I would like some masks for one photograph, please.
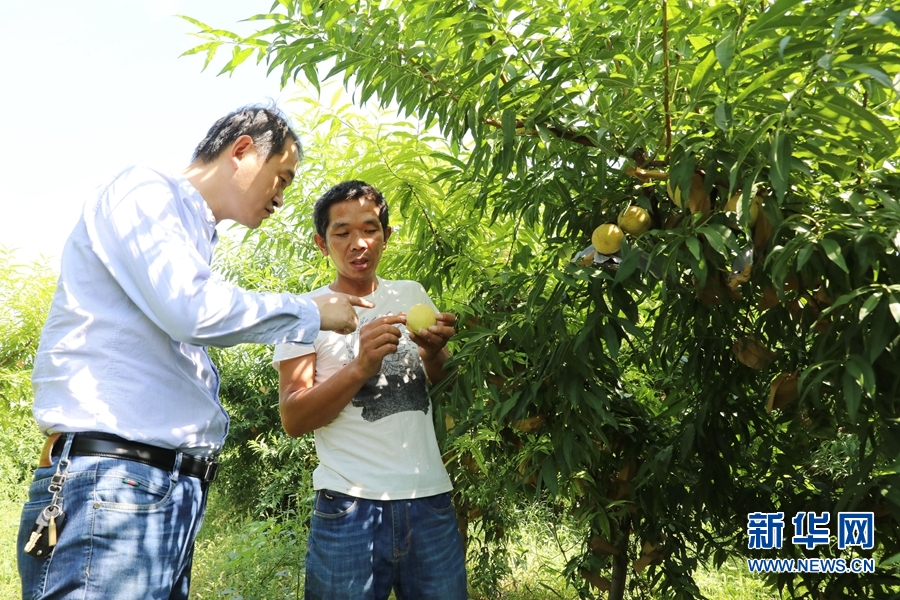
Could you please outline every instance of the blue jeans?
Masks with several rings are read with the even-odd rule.
[[[465,562],[454,509],[449,494],[409,500],[383,501],[361,499],[325,490],[318,490],[307,544],[305,600],[384,600],[394,590],[398,600],[465,600],[467,596]]]
[[[23,549],[41,510],[50,504],[52,495],[47,489],[59,461],[67,455],[67,447],[59,457],[54,457],[52,467],[37,468],[22,514],[17,544],[17,554],[23,600],[180,600],[188,598],[194,541],[201,525],[206,503],[206,485],[196,478],[178,474],[178,463],[169,471],[128,460],[93,456],[71,456],[68,474],[60,495],[66,520],[51,555],[41,559],[25,554]]]

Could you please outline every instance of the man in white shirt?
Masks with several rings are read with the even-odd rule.
[[[322,331],[311,346],[306,342],[277,344],[272,364],[279,370],[280,408],[284,429],[294,437],[314,430],[319,465],[312,476],[316,495],[306,558],[305,600],[385,600],[393,589],[398,600],[461,600],[467,598],[465,558],[449,493],[452,488],[436,440],[426,378],[434,383],[443,378],[447,340],[454,335],[455,315],[438,312],[422,286],[414,281],[394,281],[378,278],[375,271],[391,233],[386,202],[379,191],[361,181],[345,181],[331,188],[314,204],[315,242],[336,269],[335,282],[310,294],[344,292],[370,300],[376,306],[359,310],[359,330],[349,335]],[[421,331],[408,332],[405,313],[415,304],[426,304],[435,311],[437,323]]]
[[[204,514],[208,484],[215,476],[217,456],[228,432],[228,417],[218,400],[219,377],[205,347],[245,343],[312,342],[321,329],[349,333],[357,328],[354,306],[371,307],[370,303],[342,293],[316,297],[248,292],[218,278],[210,269],[218,222],[228,218],[255,229],[283,203],[284,189],[292,182],[300,155],[300,143],[281,112],[263,107],[245,107],[218,120],[195,150],[194,158],[183,174],[175,176],[142,167],[127,168],[88,202],[63,251],[58,286],[42,333],[33,371],[34,416],[48,438],[22,513],[18,544],[22,599],[140,600],[188,598],[193,544]]]

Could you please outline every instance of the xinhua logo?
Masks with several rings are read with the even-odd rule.
[[[870,512],[840,512],[837,521],[837,547],[841,550],[854,546],[870,551],[874,546],[874,514]],[[779,549],[783,547],[784,535],[784,512],[765,513],[756,512],[748,514],[748,549]],[[793,545],[811,549],[821,545],[828,545],[830,538],[830,514],[826,512],[819,514],[813,511],[806,512],[802,511],[795,514],[791,521],[794,533],[790,540]]]
[[[837,541],[838,549],[842,550],[851,546],[858,546],[863,549],[869,550],[874,547],[874,514],[871,512],[838,513],[838,537]]]
[[[830,573],[874,573],[874,559],[853,558],[850,562],[843,558],[805,558],[801,559],[748,559],[748,567],[751,572]],[[870,551],[874,546],[874,514],[870,512],[840,512],[837,516],[836,528],[837,549],[842,550],[854,547]],[[827,546],[831,539],[831,515],[827,512],[799,511],[790,520],[793,530],[790,542],[795,546],[810,550],[821,545]],[[785,516],[783,512],[755,512],[748,514],[747,531],[749,549],[782,549],[784,541]]]

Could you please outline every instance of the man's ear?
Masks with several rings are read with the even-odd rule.
[[[250,152],[255,152],[255,148],[253,140],[249,135],[241,135],[232,145],[230,151],[229,157],[236,170],[241,160]]]
[[[386,244],[392,233],[392,229],[389,225],[385,230],[384,233],[384,238],[385,244]]]
[[[324,238],[320,235],[317,232],[314,236],[314,241],[319,248],[323,255],[324,256],[328,256],[327,246]]]

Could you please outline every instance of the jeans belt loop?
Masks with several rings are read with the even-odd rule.
[[[76,434],[70,433],[63,434],[65,441],[62,449],[59,456],[59,463],[62,463],[64,461],[68,461],[70,455],[71,447]],[[54,444],[54,445],[59,442],[58,438]]]
[[[173,464],[171,475],[173,483],[178,481],[178,479],[181,473],[182,461],[184,456],[184,452],[177,451],[175,454],[174,466]]]

